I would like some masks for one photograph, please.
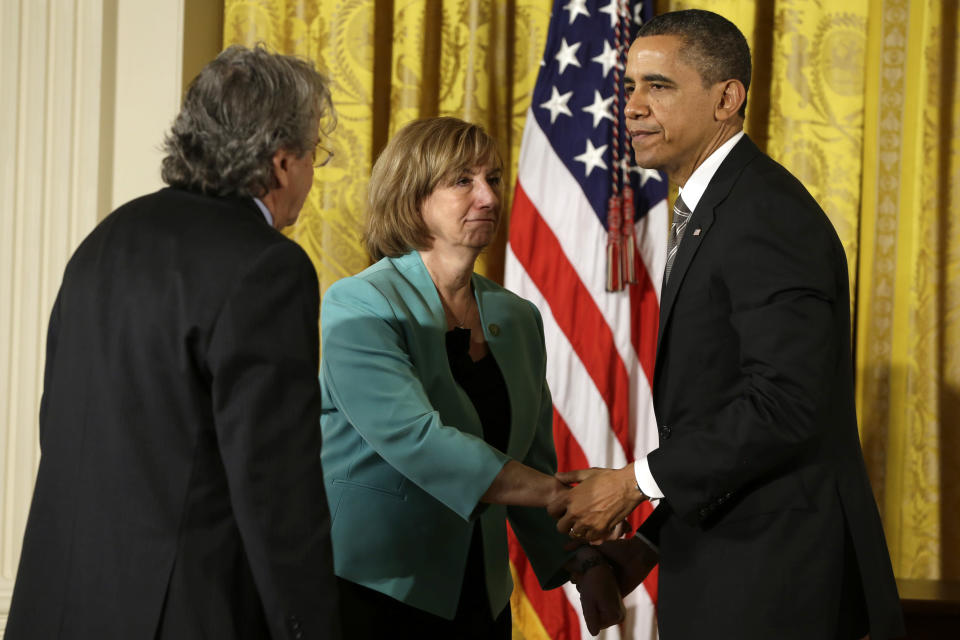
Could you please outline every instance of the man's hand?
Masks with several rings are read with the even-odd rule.
[[[595,549],[590,547],[582,547],[576,557],[577,567],[571,570],[572,580],[576,585],[579,593],[584,620],[591,635],[597,635],[600,630],[621,622],[625,615],[625,610],[620,592],[617,586],[617,579],[611,567]]]
[[[659,554],[646,541],[639,537],[604,542],[594,548],[600,551],[612,567],[621,594],[625,596],[634,590],[646,577],[659,561]]]
[[[593,541],[611,537],[617,525],[647,497],[637,487],[632,464],[619,469],[604,469],[596,468],[555,474],[558,480],[566,484],[579,483],[576,487],[553,498],[547,506],[549,514],[558,520],[557,530],[579,540]]]

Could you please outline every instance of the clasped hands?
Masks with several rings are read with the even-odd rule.
[[[643,541],[636,538],[618,540],[624,530],[626,517],[647,497],[637,488],[632,464],[620,469],[603,469],[595,468],[555,474],[558,480],[571,488],[555,493],[547,507],[548,513],[558,520],[557,529],[574,539],[572,546],[579,547],[575,558],[568,568],[580,594],[584,619],[591,634],[595,635],[602,629],[622,621],[625,614],[622,598],[640,584],[658,560],[656,552]]]
[[[568,486],[575,485],[570,490],[557,493],[547,505],[548,514],[558,520],[557,529],[562,533],[566,533],[572,538],[592,543],[618,538],[622,530],[622,524],[630,513],[647,498],[637,486],[632,464],[619,469],[594,468],[555,474],[556,479]]]

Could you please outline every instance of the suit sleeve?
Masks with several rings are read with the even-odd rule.
[[[717,214],[730,216],[716,232],[725,250],[714,269],[728,295],[730,310],[727,320],[739,347],[738,373],[730,401],[710,420],[676,432],[669,445],[649,453],[651,471],[674,511],[689,521],[701,520],[744,487],[759,482],[817,445],[825,425],[818,419],[836,370],[841,342],[836,334],[837,274],[843,254],[828,222],[810,198],[783,184],[765,190],[735,211],[730,208]],[[696,387],[683,392],[697,394]],[[705,361],[702,366],[719,366]]]
[[[347,278],[337,282],[327,291],[322,310],[323,354],[321,372],[322,380],[336,407],[372,449],[400,473],[466,520],[474,516],[480,499],[509,458],[477,437],[444,423],[431,404],[420,377],[430,372],[418,371],[407,350],[403,331],[388,301],[373,285],[360,278]]]
[[[649,545],[658,550],[660,545],[660,533],[663,525],[669,517],[671,513],[670,505],[665,501],[661,501],[641,524],[637,530],[636,535],[640,536],[646,540]]]
[[[301,249],[292,242],[275,243],[253,260],[229,294],[215,324],[208,355],[216,432],[237,523],[273,637],[340,638],[330,536],[330,520],[320,463],[320,395],[316,376],[319,355],[317,325],[319,289],[313,267]]]

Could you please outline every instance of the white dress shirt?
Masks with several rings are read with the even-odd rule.
[[[273,228],[273,217],[271,213],[264,203],[258,198],[254,197],[254,201],[264,216],[268,224]]]

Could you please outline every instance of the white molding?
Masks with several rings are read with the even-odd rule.
[[[118,0],[116,44],[117,51],[113,151],[114,166],[110,210],[134,198],[161,188],[160,168],[163,138],[179,109],[182,90],[183,27],[184,1],[144,3],[140,0]]]
[[[13,583],[12,579],[4,577],[0,579],[0,639],[4,634],[10,605]]]
[[[5,620],[38,461],[37,416],[42,385],[45,338],[48,317],[68,256],[97,221],[98,154],[102,23],[102,0],[64,0],[44,4],[25,0],[3,2],[2,84],[17,88],[0,96],[4,140],[4,161],[0,176],[0,255],[0,269],[4,275],[0,289],[0,365],[5,368],[0,393],[0,419],[6,427],[0,433],[0,476],[3,480],[0,537],[0,615]]]

